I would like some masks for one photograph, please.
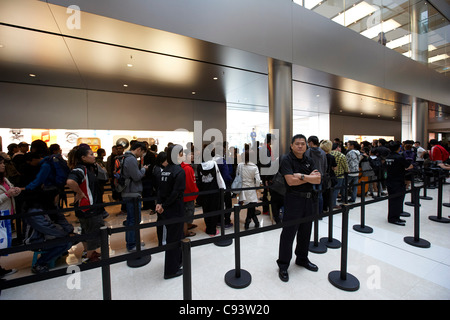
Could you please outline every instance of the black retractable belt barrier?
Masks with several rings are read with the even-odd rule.
[[[182,251],[183,274],[183,299],[186,300],[192,300],[192,278],[191,273],[192,275],[191,264],[191,243],[190,239],[186,238],[181,241]]]
[[[134,213],[134,223],[136,242],[136,251],[139,252],[141,251],[141,247],[140,230],[139,225],[141,220],[139,216],[139,214],[140,198],[136,197],[134,199],[133,197]],[[134,259],[127,260],[127,265],[132,268],[136,268],[144,266],[148,264],[151,260],[151,255],[147,255],[145,256],[140,256]]]
[[[404,241],[408,244],[418,247],[423,248],[428,248],[432,245],[427,240],[421,239],[419,234],[420,232],[419,228],[420,226],[420,202],[419,204],[420,199],[419,198],[420,188],[415,187],[412,189],[412,193],[414,200],[414,236],[412,237],[404,237]]]
[[[361,181],[361,216],[360,221],[361,221],[359,225],[354,225],[353,228],[355,231],[363,233],[372,233],[373,229],[370,227],[365,225],[365,186],[366,182],[365,181]]]
[[[111,264],[102,264],[102,274],[103,296],[103,300],[112,300],[111,289],[110,265]],[[109,240],[110,228],[105,226],[100,227],[101,243],[101,257],[102,261],[107,261],[109,258]]]
[[[319,242],[318,238],[319,228],[318,223],[320,222],[318,221],[319,215],[319,201],[317,198],[316,211],[314,222],[314,240],[310,242],[309,247],[309,251],[315,253],[322,254],[320,253],[325,253],[327,252],[327,248],[323,243]]]
[[[423,189],[423,196],[418,197],[423,200],[433,200],[433,198],[429,196],[427,196],[427,190],[429,187],[429,183],[430,183],[428,174],[427,174],[424,169],[423,174],[424,178]]]
[[[219,240],[213,243],[217,246],[223,247],[228,246],[232,244],[232,239],[222,239],[224,240]],[[224,216],[225,212],[222,212],[220,215],[220,222],[221,232],[221,236],[225,235],[225,228],[224,223],[225,225]],[[224,203],[225,189],[221,188],[220,190],[219,188],[220,198],[220,202],[221,206],[220,210],[222,210],[223,211],[224,207]]]
[[[250,285],[251,281],[251,275],[247,270],[241,269],[240,264],[240,240],[239,233],[240,225],[239,218],[240,208],[238,204],[235,204],[234,209],[234,226],[236,238],[235,239],[235,269],[228,271],[225,275],[225,283],[229,286],[233,288],[238,289],[244,288]]]
[[[415,207],[415,203],[416,199],[418,202],[419,198],[415,198],[412,191],[411,193],[411,200],[412,201],[403,203],[406,205]],[[411,190],[413,190],[415,187],[414,178],[414,174],[411,174]],[[404,213],[400,216],[410,216],[410,214],[409,213],[405,213],[408,215],[404,215],[406,214]],[[421,206],[420,204],[419,202],[419,206]]]
[[[443,176],[439,174],[438,183],[438,195],[437,212],[437,216],[429,216],[429,219],[436,222],[445,223],[450,223],[450,219],[442,217],[443,194],[443,182],[444,176]]]
[[[332,195],[334,191],[334,187],[331,187],[329,192],[330,194],[328,206],[329,215],[328,218],[328,237],[324,237],[320,239],[320,242],[324,244],[326,247],[334,249],[336,248],[340,248],[341,244],[342,243],[338,240],[333,238],[333,217],[332,210],[333,212],[332,201]]]
[[[342,216],[342,232],[341,263],[341,270],[333,271],[329,273],[328,278],[329,282],[336,287],[342,290],[349,291],[357,291],[360,286],[359,280],[354,276],[347,272],[347,262],[348,240],[348,227],[349,213],[349,209],[348,205],[343,205],[342,208],[343,209]]]

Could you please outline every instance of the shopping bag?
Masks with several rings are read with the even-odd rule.
[[[11,247],[12,238],[11,231],[11,220],[9,219],[3,219],[5,220],[0,220],[0,249]],[[9,210],[4,210],[0,211],[0,216],[9,216],[10,214]]]

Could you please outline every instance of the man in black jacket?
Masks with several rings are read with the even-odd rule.
[[[186,180],[184,171],[180,165],[181,162],[179,158],[183,155],[183,148],[179,145],[170,146],[167,152],[167,158],[168,164],[161,173],[161,178],[158,190],[156,210],[158,214],[158,221],[164,221],[176,218],[184,217],[184,204],[183,199]],[[181,262],[182,264],[182,256],[181,247],[170,250],[167,250],[165,254],[165,260],[164,279],[170,279],[182,275]],[[158,227],[158,239],[160,245],[164,245],[182,240],[184,236],[183,225],[183,221],[168,224]]]

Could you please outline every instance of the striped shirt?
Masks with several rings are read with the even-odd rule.
[[[337,166],[335,170],[335,175],[336,173],[337,178],[343,178],[344,173],[347,172],[348,172],[348,164],[345,155],[340,152],[336,150],[333,150],[329,153],[334,156],[337,164]]]

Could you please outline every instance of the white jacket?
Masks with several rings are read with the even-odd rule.
[[[237,176],[239,173],[242,177],[242,188],[246,188],[260,186],[262,182],[260,176],[259,171],[257,166],[251,162],[246,163],[248,164],[243,163],[239,163],[236,172]],[[258,202],[258,198],[257,195],[256,190],[245,190],[240,193],[240,199],[246,204],[253,202]]]
[[[9,210],[10,214],[14,213],[12,211],[12,210],[15,206],[15,202],[13,197],[11,197],[11,198],[6,195],[6,189],[2,186],[4,185],[0,184],[0,211],[7,210]],[[6,178],[4,178],[4,181],[8,184],[11,189],[13,186],[10,181]]]

